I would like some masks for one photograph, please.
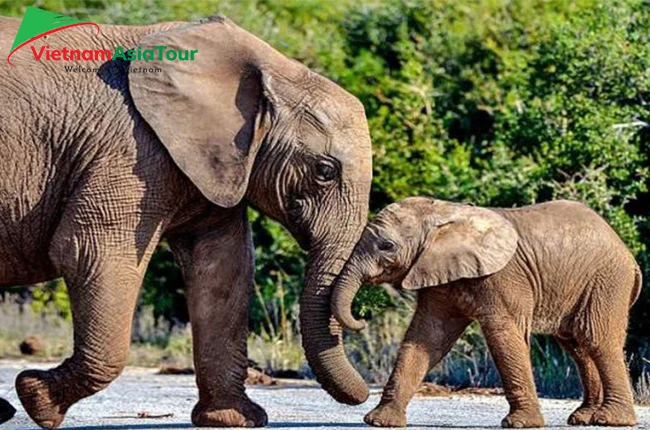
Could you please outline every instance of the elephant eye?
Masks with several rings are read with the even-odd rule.
[[[325,182],[331,181],[336,178],[337,172],[336,168],[331,162],[325,161],[320,161],[316,166],[316,175],[318,180]]]
[[[378,248],[380,251],[387,252],[391,252],[395,251],[397,247],[395,243],[391,240],[383,239],[378,244]]]

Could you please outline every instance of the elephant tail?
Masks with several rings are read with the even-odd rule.
[[[640,267],[635,263],[635,274],[634,287],[632,293],[630,304],[631,308],[638,299],[640,295],[643,283],[642,273]]]

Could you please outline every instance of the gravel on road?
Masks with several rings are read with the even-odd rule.
[[[127,368],[121,377],[105,390],[71,407],[63,424],[63,428],[106,429],[118,430],[131,429],[142,430],[146,429],[165,430],[191,428],[190,413],[197,399],[197,392],[193,375],[157,375],[155,369]],[[364,405],[353,407],[338,404],[318,387],[280,384],[276,386],[255,386],[247,388],[249,396],[264,407],[269,415],[269,427],[279,429],[350,429],[367,427],[363,422],[363,416],[378,403],[380,389],[373,390],[370,398]],[[409,428],[455,428],[459,429],[500,428],[500,422],[509,409],[503,396],[449,396],[445,397],[416,397],[411,403],[408,410]],[[13,386],[16,375],[22,370],[28,368],[46,368],[51,366],[18,361],[0,361],[0,396],[9,400],[18,410],[15,418],[2,426],[2,430],[17,429],[35,429],[35,425],[21,408]],[[580,404],[575,401],[542,399],[542,408],[550,428],[568,428],[566,420],[571,412]],[[650,407],[637,408],[640,424],[637,428],[650,430]],[[137,418],[139,414],[162,417],[158,418]]]

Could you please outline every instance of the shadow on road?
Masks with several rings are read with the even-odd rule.
[[[326,427],[343,428],[347,428],[368,427],[365,423],[345,423],[329,422],[325,423],[321,422],[306,422],[302,423],[290,422],[272,422],[266,427],[275,428],[305,428],[320,427],[318,428]]]
[[[68,427],[62,427],[58,430],[98,430],[102,429],[119,430],[142,429],[140,430],[150,429],[154,430],[159,429],[168,429],[191,428],[196,427],[189,423],[184,422],[182,423],[163,423],[157,424],[153,423],[147,424],[126,424],[104,425],[90,426]]]
[[[68,427],[62,427],[58,430],[133,430],[131,429],[144,430],[149,429],[154,430],[175,429],[196,428],[190,423],[163,423],[157,424],[153,423],[147,424],[123,424],[107,425]],[[340,428],[354,428],[369,427],[363,423],[334,423],[330,422],[326,423],[319,422],[307,423],[283,422],[268,423],[267,428],[321,428],[325,427]]]

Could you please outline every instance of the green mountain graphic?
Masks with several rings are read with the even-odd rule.
[[[70,17],[29,6],[26,11],[9,54],[7,60],[11,65],[10,58],[13,53],[23,46],[46,35],[71,27],[83,25],[94,25],[97,29],[97,33],[99,33],[99,26],[94,23],[86,21],[81,21]]]

